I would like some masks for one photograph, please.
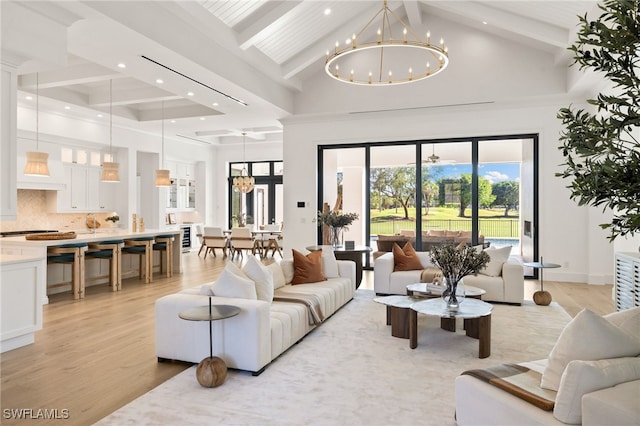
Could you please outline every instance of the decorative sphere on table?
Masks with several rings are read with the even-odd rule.
[[[552,297],[550,293],[546,291],[538,291],[534,292],[533,297],[534,302],[538,305],[544,306],[548,306],[551,302],[552,301]]]
[[[225,362],[220,358],[216,356],[212,357],[208,357],[202,360],[198,365],[196,371],[196,377],[200,385],[204,387],[216,387],[224,383],[227,375],[227,367]]]

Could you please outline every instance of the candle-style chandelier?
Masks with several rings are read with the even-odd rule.
[[[388,7],[387,0],[383,0],[383,6],[364,27],[361,31],[347,39],[342,47],[337,40],[334,50],[326,52],[325,63],[325,70],[328,75],[341,82],[360,85],[385,86],[414,82],[437,75],[448,66],[448,50],[441,38],[439,45],[431,45],[431,36],[429,32],[422,38],[415,33],[407,23]],[[403,29],[401,38],[394,38],[391,22],[391,16]],[[380,17],[376,31],[374,23]],[[374,40],[365,42],[362,40]]]
[[[235,192],[245,193],[249,193],[254,189],[255,183],[255,178],[248,175],[245,158],[246,150],[246,132],[243,132],[243,164],[240,176],[233,177],[232,185]]]

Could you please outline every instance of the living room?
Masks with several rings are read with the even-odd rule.
[[[606,314],[613,308],[601,299],[614,281],[614,251],[637,251],[638,238],[619,238],[612,245],[607,239],[607,232],[597,225],[610,221],[611,214],[598,208],[579,206],[571,198],[567,183],[556,176],[563,161],[558,139],[563,127],[556,113],[567,105],[586,106],[586,100],[608,85],[598,76],[580,72],[576,67],[569,68],[570,53],[561,53],[576,36],[565,27],[561,32],[555,25],[544,26],[539,18],[517,22],[541,25],[567,41],[561,48],[555,39],[550,47],[538,36],[522,42],[522,34],[505,38],[505,28],[482,30],[487,24],[454,20],[460,10],[430,16],[427,2],[417,2],[420,25],[446,37],[452,65],[441,75],[418,83],[389,87],[353,87],[331,80],[323,71],[307,71],[306,78],[279,86],[272,82],[259,89],[259,82],[235,82],[243,95],[253,89],[251,100],[277,106],[282,113],[264,123],[281,123],[281,140],[270,139],[254,144],[244,153],[240,144],[225,142],[242,140],[237,134],[212,146],[185,145],[175,132],[166,138],[172,157],[204,160],[207,192],[203,214],[206,223],[227,223],[229,202],[227,198],[228,166],[229,162],[281,159],[285,164],[283,200],[284,234],[288,247],[305,247],[316,242],[317,230],[314,220],[319,209],[317,193],[318,181],[317,157],[318,145],[347,144],[521,134],[539,134],[539,248],[544,257],[563,266],[545,275],[556,294],[577,292],[587,294],[597,293],[594,309]],[[219,258],[208,264],[193,253],[187,253],[183,275],[172,280],[159,280],[150,295],[139,305],[134,294],[119,315],[139,319],[139,334],[127,335],[133,326],[111,317],[104,324],[88,311],[100,312],[101,306],[61,301],[45,308],[45,328],[27,357],[39,367],[39,381],[50,381],[48,371],[59,367],[40,363],[52,351],[60,352],[57,362],[75,357],[74,350],[64,355],[71,340],[101,335],[103,326],[120,330],[109,337],[87,339],[92,343],[83,349],[82,368],[64,362],[67,374],[84,376],[72,385],[81,391],[90,381],[110,384],[100,390],[106,393],[114,386],[125,389],[130,381],[138,383],[135,391],[126,392],[98,411],[93,411],[84,419],[94,422],[187,368],[180,364],[158,365],[149,350],[153,324],[152,302],[163,295],[217,279],[225,264]],[[109,15],[109,26],[146,27],[139,16],[154,16],[156,28],[146,28],[147,35],[155,33],[163,44],[190,42],[178,40],[167,41],[160,29],[172,28],[171,35],[192,33],[182,9],[175,22],[169,12],[191,6],[148,4],[135,2],[128,19],[127,5],[95,5],[102,18]],[[106,126],[49,110],[41,112],[43,138],[53,141],[86,140],[104,146]],[[158,130],[145,123],[135,126],[121,120],[116,131],[123,138],[116,142],[126,164],[125,175],[135,176],[138,152],[154,153],[151,170],[155,169],[161,156]],[[38,133],[33,123],[34,108],[20,103],[16,133],[25,140]],[[10,383],[20,393],[19,376],[28,373],[29,366],[20,366],[19,354],[3,356],[3,369],[13,361],[11,377],[3,375],[3,390]],[[123,189],[126,216],[135,211],[143,194],[131,178]],[[68,327],[53,331],[46,324],[71,321],[75,313],[88,320],[90,327],[75,335]],[[67,408],[65,396],[51,399],[48,395],[41,408]],[[579,296],[570,296],[563,308],[572,315],[568,306],[590,306]],[[224,126],[240,130],[248,126],[243,117],[236,117]],[[101,304],[117,296],[94,288]],[[596,2],[583,2],[579,14],[595,11]],[[82,404],[101,406],[94,390]],[[161,227],[164,214],[158,213],[147,225]],[[482,2],[469,3],[497,16],[501,15]],[[136,340],[145,341],[146,352],[136,352]],[[76,26],[69,35],[85,34],[88,29]],[[56,344],[38,353],[39,345],[48,345],[51,339],[58,339]],[[120,370],[120,375],[111,383],[109,369]],[[87,14],[87,5],[77,4],[75,12]],[[21,402],[26,409],[40,403],[26,399]],[[247,75],[261,74],[254,67],[246,66]],[[91,364],[90,352],[104,354]],[[125,352],[133,352],[123,364],[118,360]],[[139,296],[148,291],[131,283]],[[58,375],[51,381],[62,383],[66,375]],[[27,392],[37,394],[37,386],[30,384]],[[125,345],[111,352],[102,348]],[[152,199],[154,207],[163,203],[157,198]],[[194,58],[193,47],[184,57]],[[137,310],[145,310],[145,315],[137,317]],[[220,55],[234,65],[235,59]],[[24,74],[35,74],[36,66]]]

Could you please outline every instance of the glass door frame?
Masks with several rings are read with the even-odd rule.
[[[233,225],[233,198],[234,194],[233,185],[233,178],[237,176],[231,176],[231,171],[234,165],[239,165],[246,164],[248,175],[254,177],[255,181],[255,185],[265,185],[268,187],[267,196],[268,209],[267,214],[269,223],[275,220],[276,212],[276,186],[283,183],[283,175],[275,175],[275,163],[282,163],[282,160],[267,160],[265,161],[241,162],[230,162],[228,170],[228,199],[227,224],[230,230]],[[269,163],[269,175],[252,176],[253,166],[255,163]],[[245,198],[246,202],[246,206],[245,210],[248,212],[253,212],[255,203],[254,191],[247,193]]]
[[[448,138],[428,139],[384,142],[375,142],[334,144],[317,146],[317,167],[318,173],[317,206],[323,206],[324,178],[323,158],[325,150],[363,148],[365,159],[365,205],[370,206],[371,196],[370,192],[371,148],[376,147],[400,145],[416,145],[415,165],[422,164],[422,146],[427,144],[471,142],[472,178],[472,196],[471,200],[472,216],[472,239],[477,242],[479,227],[479,217],[477,213],[479,206],[478,183],[479,142],[515,139],[531,139],[533,143],[533,195],[533,235],[534,259],[538,259],[539,255],[539,232],[538,234],[539,209],[539,134],[535,133],[527,134],[517,134]],[[365,222],[365,241],[369,242],[371,238],[370,225],[370,207],[361,214]],[[422,167],[416,167],[416,188],[420,187],[422,180]],[[416,191],[415,198],[416,207],[422,205],[422,191]],[[416,214],[416,229],[422,229],[422,218],[420,214]],[[317,242],[322,242],[322,229],[318,226],[317,235]],[[421,239],[416,238],[416,250],[420,250],[422,245]],[[365,268],[370,268],[368,256]],[[533,270],[534,278],[537,274],[537,270]]]

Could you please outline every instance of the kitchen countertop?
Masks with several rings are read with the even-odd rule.
[[[7,237],[0,239],[0,246],[5,245],[35,247],[45,247],[69,244],[76,242],[93,242],[114,239],[123,239],[147,236],[152,236],[164,234],[181,234],[183,230],[177,229],[148,229],[143,232],[133,232],[129,230],[114,228],[108,228],[106,229],[98,229],[95,234],[90,230],[74,231],[77,233],[77,237],[73,239],[53,240],[26,240],[25,236]],[[69,232],[65,230],[60,232]]]

